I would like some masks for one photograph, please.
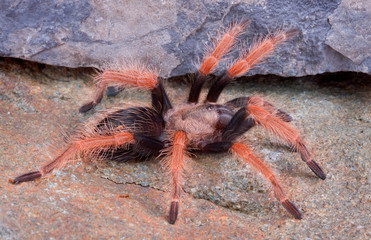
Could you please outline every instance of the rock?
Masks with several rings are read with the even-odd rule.
[[[344,0],[329,18],[330,23],[332,27],[327,36],[326,43],[331,47],[357,64],[360,64],[368,58],[367,62],[371,62],[370,55],[371,57],[371,30],[369,25],[371,17],[371,1]]]
[[[161,70],[162,76],[174,76],[196,71],[195,64],[205,51],[218,31],[234,22],[250,18],[252,23],[241,37],[240,43],[231,54],[227,63],[231,61],[256,38],[276,29],[285,29],[298,28],[299,34],[277,50],[275,54],[248,74],[274,74],[282,76],[301,76],[329,72],[344,71],[371,72],[370,43],[367,23],[371,21],[370,12],[370,4],[368,0],[362,0],[353,5],[351,0],[339,1],[297,1],[257,0],[219,1],[213,0],[200,2],[195,0],[143,1],[99,1],[89,0],[75,1],[71,0],[61,1],[52,0],[42,1],[38,0],[22,1],[5,0],[0,3],[0,18],[0,56],[20,58],[53,65],[73,67],[99,67],[120,63],[124,61],[138,61],[145,62]],[[223,63],[219,70],[223,71]]]
[[[292,218],[275,199],[268,184],[252,169],[228,153],[192,156],[190,163],[191,171],[187,172],[184,183],[179,220],[175,225],[168,224],[169,198],[167,191],[168,179],[159,165],[159,160],[116,164],[98,165],[97,169],[82,163],[72,164],[40,180],[16,185],[9,184],[7,180],[23,172],[34,170],[41,164],[50,159],[51,149],[58,148],[63,141],[63,132],[71,132],[79,125],[96,116],[98,111],[131,102],[138,104],[148,103],[150,99],[148,92],[127,89],[115,97],[104,99],[95,109],[85,114],[79,114],[78,109],[94,89],[90,79],[92,71],[88,69],[70,69],[10,59],[0,59],[0,136],[0,203],[0,239],[62,239],[81,239],[82,235],[94,239],[259,239],[370,239],[369,222],[370,197],[370,144],[371,80],[369,75],[349,73],[330,74],[300,78],[281,78],[274,76],[249,78],[227,87],[220,97],[220,103],[254,92],[273,102],[282,109],[290,113],[294,119],[293,123],[300,131],[316,158],[327,174],[327,179],[323,181],[317,178],[300,159],[298,155],[284,146],[271,141],[267,133],[257,127],[246,133],[246,140],[254,151],[273,169],[285,192],[304,214],[301,221]],[[178,103],[187,97],[189,86],[172,80],[165,85],[172,103]]]

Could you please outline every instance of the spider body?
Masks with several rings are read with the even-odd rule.
[[[226,106],[218,104],[213,104],[186,104],[169,111],[165,116],[165,120],[168,124],[167,130],[174,131],[183,131],[187,133],[188,143],[191,148],[199,149],[201,144],[207,142],[213,142],[220,138],[222,130],[224,129],[232,118],[234,114],[232,110]]]
[[[276,197],[285,209],[294,217],[298,219],[302,217],[300,212],[284,193],[274,174],[259,158],[255,156],[246,144],[240,142],[239,138],[251,128],[258,125],[277,137],[298,152],[302,159],[319,178],[325,179],[326,175],[314,160],[305,143],[294,128],[288,123],[292,121],[291,116],[260,97],[242,97],[236,98],[223,104],[216,103],[221,92],[233,79],[244,74],[255,65],[270,54],[281,43],[295,35],[296,31],[279,31],[261,40],[255,42],[248,52],[241,55],[224,73],[219,76],[211,87],[204,102],[199,103],[200,91],[209,74],[215,69],[222,56],[226,54],[232,47],[237,36],[241,33],[248,23],[247,21],[231,26],[214,45],[213,50],[203,58],[197,73],[193,75],[194,79],[187,102],[178,106],[173,106],[163,86],[163,80],[154,71],[142,66],[134,66],[118,70],[104,70],[97,76],[96,91],[92,101],[88,102],[80,108],[80,112],[88,111],[101,101],[106,88],[110,89],[107,94],[114,95],[123,88],[136,87],[150,90],[152,98],[152,107],[133,107],[121,109],[108,113],[98,121],[85,128],[69,140],[67,145],[54,160],[42,166],[39,170],[21,175],[10,181],[15,184],[40,178],[82,153],[86,157],[99,157],[107,160],[122,161],[134,159],[146,159],[150,157],[162,157],[164,165],[170,176],[169,180],[171,187],[171,200],[169,216],[169,223],[174,224],[177,218],[180,204],[184,168],[188,151],[199,152],[217,153],[230,151],[249,164],[271,183]]]

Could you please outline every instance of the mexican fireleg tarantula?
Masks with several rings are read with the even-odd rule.
[[[246,144],[239,142],[239,137],[256,125],[261,126],[300,153],[302,159],[319,178],[325,179],[326,175],[312,157],[303,140],[293,128],[287,123],[293,120],[288,114],[277,108],[270,103],[258,97],[240,97],[222,104],[215,103],[221,92],[233,79],[246,73],[255,65],[270,54],[281,43],[296,34],[296,30],[284,31],[278,31],[254,43],[247,53],[242,54],[217,80],[210,89],[204,103],[198,103],[201,89],[209,74],[215,70],[222,56],[229,52],[235,42],[237,37],[247,25],[248,21],[238,24],[234,24],[215,42],[212,50],[202,60],[190,91],[187,103],[179,106],[172,106],[163,87],[162,80],[155,72],[143,67],[136,66],[120,70],[103,70],[97,77],[97,89],[93,100],[80,108],[80,112],[86,112],[100,102],[107,87],[114,86],[118,88],[135,87],[152,90],[152,107],[134,107],[118,110],[108,113],[91,127],[69,140],[68,144],[64,151],[52,161],[41,167],[40,170],[24,174],[15,178],[12,183],[16,184],[40,178],[80,154],[112,160],[121,161],[165,155],[165,166],[169,171],[172,188],[169,221],[172,225],[176,222],[182,186],[182,177],[187,151],[214,153],[218,153],[230,151],[249,164],[262,174],[264,178],[271,182],[276,197],[286,210],[297,219],[301,219],[301,213],[287,198],[271,170],[258,158],[254,155]]]

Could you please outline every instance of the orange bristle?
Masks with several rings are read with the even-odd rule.
[[[154,89],[158,83],[158,76],[152,72],[148,70],[144,69],[141,70],[137,69],[126,69],[124,70],[106,70],[102,72],[102,73],[98,75],[98,85],[101,84],[105,86],[110,85],[121,85],[125,87],[136,87],[148,89]]]
[[[220,59],[223,56],[229,52],[235,43],[237,37],[249,23],[248,21],[244,21],[244,22],[232,26],[225,32],[220,40],[215,42],[214,44],[213,51],[205,56],[203,60],[199,69],[199,72],[204,75],[207,75],[214,71],[217,66]]]
[[[262,176],[266,179],[272,184],[274,193],[276,197],[288,212],[298,219],[301,219],[301,214],[299,210],[290,202],[285,194],[273,173],[262,161],[253,154],[248,147],[241,143],[234,143],[231,147],[231,151],[237,155],[240,158],[246,162],[262,174]]]
[[[267,36],[265,39],[256,41],[250,48],[247,54],[243,54],[227,71],[232,78],[240,76],[246,73],[257,64],[261,62],[266,57],[271,54],[278,45],[294,35],[293,31],[284,32],[282,31],[278,31],[271,36]]]
[[[172,133],[171,132],[172,144],[166,152],[168,156],[165,163],[165,166],[169,172],[171,180],[170,181],[172,190],[171,193],[171,197],[172,197],[170,210],[169,215],[169,223],[174,224],[177,218],[180,198],[182,186],[183,172],[185,167],[185,163],[184,159],[186,156],[186,150],[187,138],[185,132],[181,131],[176,131]]]

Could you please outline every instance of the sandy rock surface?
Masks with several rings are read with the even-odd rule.
[[[94,110],[86,114],[79,114],[78,109],[94,91],[89,69],[70,69],[8,59],[0,59],[0,172],[0,239],[82,239],[154,239],[371,239],[371,224],[369,212],[371,207],[370,177],[371,137],[371,76],[349,73],[329,74],[313,77],[286,79],[272,76],[243,79],[228,87],[221,96],[220,102],[225,102],[239,96],[257,94],[270,100],[293,116],[295,125],[300,131],[327,175],[327,179],[323,181],[314,176],[296,153],[290,152],[288,148],[271,141],[261,128],[256,128],[246,134],[246,139],[255,151],[273,169],[287,194],[303,213],[303,220],[294,220],[275,199],[268,184],[250,168],[228,154],[195,156],[190,163],[192,170],[187,174],[178,222],[174,226],[167,223],[169,200],[167,193],[168,181],[157,161],[121,163],[95,167],[78,161],[44,179],[18,185],[8,183],[9,179],[28,171],[35,170],[38,165],[50,159],[50,144],[57,148],[63,141],[63,131],[71,132],[75,127],[93,117],[97,111],[115,106],[121,106],[126,102],[146,103],[151,99],[146,92],[135,90],[125,90],[114,98],[104,98],[102,103]],[[179,103],[187,97],[189,85],[172,80],[166,84],[170,98]]]

